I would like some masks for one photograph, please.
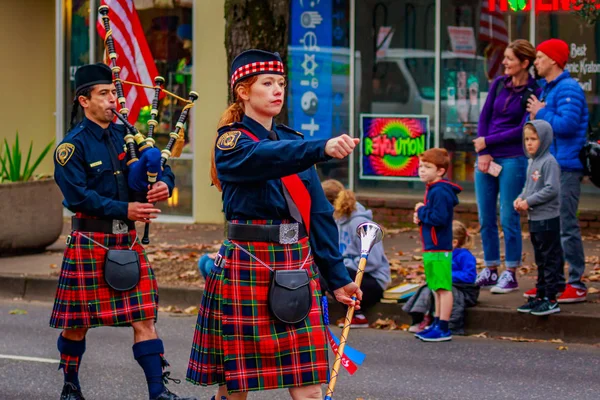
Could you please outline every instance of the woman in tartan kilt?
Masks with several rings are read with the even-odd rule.
[[[187,375],[188,381],[201,385],[219,385],[217,398],[233,400],[245,399],[249,391],[288,388],[292,399],[322,399],[321,385],[329,380],[327,341],[320,306],[319,271],[331,286],[338,301],[353,305],[352,295],[361,300],[362,293],[349,277],[338,248],[338,235],[332,208],[324,195],[314,164],[334,158],[342,159],[352,152],[359,140],[344,135],[328,140],[304,141],[301,134],[284,125],[274,125],[273,118],[281,112],[285,94],[284,68],[279,54],[258,50],[249,50],[238,55],[232,63],[231,84],[235,100],[221,118],[212,156],[211,181],[222,193],[224,211],[227,221],[227,237],[206,280],[205,290],[200,304]],[[275,317],[269,306],[269,286],[275,271],[306,269],[312,298],[306,309],[306,317],[295,323],[285,323]]]
[[[167,200],[174,186],[174,176],[167,165],[158,182],[144,195],[146,202],[130,202],[127,184],[127,167],[124,150],[123,128],[112,123],[117,97],[111,69],[103,64],[81,66],[75,73],[76,93],[72,116],[72,126],[80,106],[84,109],[85,118],[70,130],[55,152],[55,179],[63,194],[65,207],[74,212],[72,231],[68,238],[61,269],[50,326],[62,330],[57,343],[61,358],[59,369],[64,370],[64,383],[60,400],[84,400],[78,374],[85,347],[86,332],[91,328],[103,326],[132,326],[134,335],[133,356],[144,370],[148,386],[149,398],[159,400],[183,399],[166,389],[164,382],[169,379],[169,373],[162,370],[169,365],[164,358],[164,347],[155,330],[158,302],[157,283],[143,248],[137,238],[134,221],[150,222],[161,211],[153,206],[153,202]],[[122,265],[132,265],[134,271],[139,271],[139,279],[136,273],[127,287],[120,284],[124,281],[111,281],[105,273],[108,250],[121,250],[119,254],[128,256],[127,264],[119,264],[116,271],[121,272]]]

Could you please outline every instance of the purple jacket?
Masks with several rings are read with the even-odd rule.
[[[478,154],[488,154],[495,158],[502,158],[524,156],[522,141],[522,130],[528,114],[522,104],[522,98],[528,86],[534,90],[536,97],[540,97],[541,89],[537,85],[534,78],[530,77],[526,85],[514,88],[510,76],[500,76],[494,80],[489,90],[488,96],[480,116],[478,128],[478,137],[486,137],[486,148]],[[504,85],[496,97],[498,85],[503,81]]]

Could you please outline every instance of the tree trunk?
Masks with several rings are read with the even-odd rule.
[[[284,63],[287,64],[287,55],[290,6],[290,0],[225,0],[225,16],[226,20],[225,37],[228,65],[230,66],[234,58],[244,50],[253,49],[259,49],[274,52],[279,52]],[[288,123],[287,106],[284,101],[284,107],[281,113],[277,118],[277,122]],[[232,95],[229,91],[229,99],[232,100]],[[227,84],[229,90],[229,78]]]

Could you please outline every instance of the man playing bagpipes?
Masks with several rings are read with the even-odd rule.
[[[50,326],[62,330],[57,343],[61,358],[59,369],[64,369],[64,384],[61,399],[76,400],[83,399],[77,373],[85,350],[85,339],[88,329],[103,326],[132,326],[134,335],[133,355],[145,373],[150,399],[171,400],[182,399],[164,387],[169,378],[169,372],[162,372],[169,365],[164,357],[163,342],[158,338],[155,326],[158,304],[157,282],[136,233],[134,220],[149,223],[161,211],[154,206],[154,202],[167,200],[174,187],[174,175],[166,164],[146,196],[146,202],[132,202],[128,177],[130,170],[124,149],[125,126],[112,123],[117,97],[111,68],[101,63],[79,67],[75,75],[76,93],[70,130],[55,152],[55,178],[64,196],[64,205],[74,213],[72,231],[67,240]],[[85,115],[81,122],[73,126],[80,105]],[[141,160],[134,164],[140,167]]]

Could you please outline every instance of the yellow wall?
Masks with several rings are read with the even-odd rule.
[[[0,16],[0,24],[3,28],[3,34],[0,38],[0,51],[3,60],[0,64],[0,76],[2,76],[2,96],[0,96],[0,110],[2,110],[2,122],[0,130],[0,139],[3,143],[6,137],[11,145],[14,140],[15,133],[18,129],[21,147],[28,147],[33,139],[33,156],[37,156],[40,152],[55,136],[55,92],[56,88],[55,77],[55,1],[21,0],[5,3]],[[37,173],[53,174],[52,151],[36,171]]]
[[[194,19],[193,23],[194,35],[194,78],[193,87],[200,95],[193,108],[195,173],[194,180],[194,221],[204,223],[222,223],[224,219],[221,202],[221,195],[215,188],[210,186],[209,172],[210,168],[210,151],[213,146],[217,123],[220,116],[227,106],[227,82],[228,68],[224,43],[225,22],[224,15],[224,0],[212,0],[194,2]]]

